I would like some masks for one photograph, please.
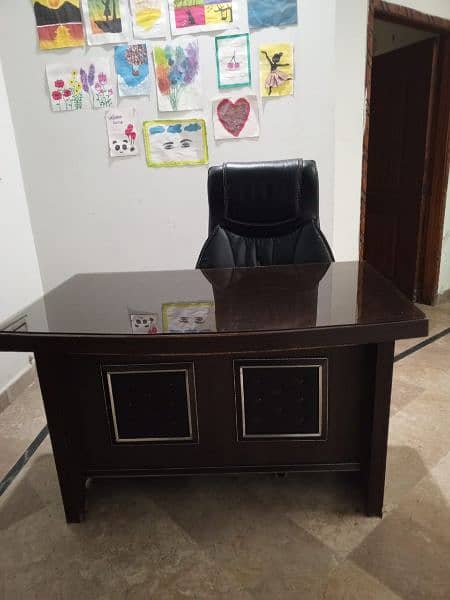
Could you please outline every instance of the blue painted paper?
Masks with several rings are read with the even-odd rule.
[[[297,0],[269,0],[248,0],[248,18],[249,28],[261,28],[274,26],[293,25],[297,25]]]
[[[148,56],[146,44],[133,44],[116,46],[114,50],[115,68],[117,73],[119,94],[121,96],[131,96],[148,95],[150,92],[150,86]]]

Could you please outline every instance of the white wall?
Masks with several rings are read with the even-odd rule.
[[[9,105],[3,75],[2,66],[0,61],[0,136],[3,141],[0,145],[0,323],[32,301],[42,293],[41,281],[24,189]],[[0,393],[22,371],[29,365],[28,356],[22,353],[1,353],[0,358]]]
[[[206,167],[151,169],[146,167],[143,154],[139,158],[110,160],[107,155],[105,126],[102,110],[55,114],[50,111],[44,71],[46,63],[76,60],[86,53],[90,56],[112,56],[113,46],[44,52],[37,49],[34,19],[31,2],[2,0],[0,50],[13,111],[13,117],[44,286],[47,290],[75,272],[153,269],[192,268],[207,232]],[[313,158],[319,163],[322,229],[333,243],[334,96],[335,0],[299,0],[299,26],[278,30],[266,29],[251,34],[254,88],[258,85],[258,45],[263,42],[291,40],[295,45],[296,72],[295,97],[267,100],[263,106],[260,140],[251,140],[214,142],[210,122],[210,99],[218,95],[213,47],[215,35],[203,34],[200,38],[201,66],[205,92],[205,112],[209,129],[210,165],[229,160],[258,160],[296,157]],[[171,116],[157,111],[154,91],[151,98],[123,99],[120,106],[136,106],[140,120]],[[247,10],[243,1],[244,24]]]
[[[381,55],[416,43],[420,41],[438,36],[438,34],[405,26],[399,24],[381,20],[376,18],[374,30],[374,55]]]
[[[336,82],[335,111],[335,164],[333,246],[336,260],[357,260],[359,255],[360,200],[361,196],[362,150],[364,130],[364,109],[368,0],[336,0],[335,78]]]

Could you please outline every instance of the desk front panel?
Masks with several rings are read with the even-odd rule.
[[[371,403],[372,346],[358,346],[327,349],[307,349],[286,354],[280,352],[191,357],[184,356],[173,359],[146,356],[104,356],[70,357],[73,396],[81,415],[83,468],[87,474],[146,470],[156,472],[261,469],[315,465],[356,466],[364,459],[363,448],[368,425],[367,412]]]

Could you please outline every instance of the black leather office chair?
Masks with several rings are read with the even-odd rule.
[[[208,175],[209,222],[209,236],[202,249],[197,264],[197,268],[219,268],[309,263],[329,263],[334,261],[331,249],[319,226],[318,174],[315,162],[297,159],[280,161],[253,163],[225,163],[221,166],[210,167]]]

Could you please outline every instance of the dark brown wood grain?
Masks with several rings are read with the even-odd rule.
[[[367,176],[370,127],[371,88],[374,47],[373,39],[375,18],[386,20],[440,34],[439,47],[431,87],[432,104],[430,111],[433,117],[430,126],[426,149],[428,170],[425,171],[424,184],[424,203],[421,212],[421,227],[419,235],[420,244],[417,254],[417,271],[418,275],[416,283],[417,299],[428,304],[434,304],[437,297],[444,218],[449,169],[450,95],[449,69],[450,63],[450,45],[448,39],[450,32],[450,21],[442,18],[382,0],[370,0],[368,13],[366,70],[365,85],[366,89],[365,124],[363,146],[360,227],[360,257],[363,258],[366,240],[367,186]]]

